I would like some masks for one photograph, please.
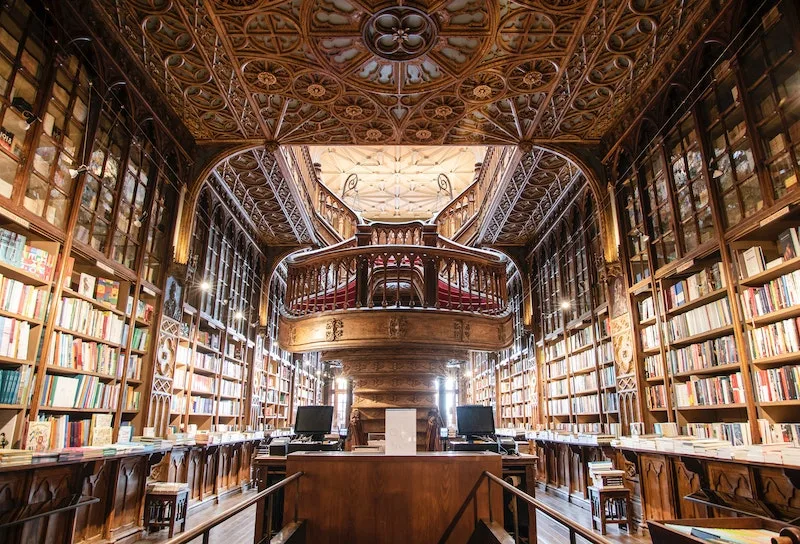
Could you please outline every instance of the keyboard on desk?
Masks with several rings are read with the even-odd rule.
[[[499,451],[497,442],[481,441],[470,442],[464,441],[453,441],[450,443],[452,451],[486,451],[499,453]]]

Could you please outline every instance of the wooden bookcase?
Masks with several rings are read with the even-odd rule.
[[[601,247],[597,223],[590,203],[579,211],[577,204],[582,198],[592,199],[588,192],[580,192],[547,229],[548,233],[533,250],[529,258],[536,264],[531,282],[534,302],[533,315],[540,318],[534,324],[536,358],[541,361],[542,422],[546,428],[584,432],[617,432],[619,423],[615,368],[610,332],[606,287],[600,280]]]
[[[772,327],[789,327],[778,336],[794,334],[800,310],[791,274],[800,268],[795,243],[787,255],[779,255],[791,238],[789,229],[800,227],[797,145],[800,141],[800,54],[795,41],[786,38],[800,21],[792,2],[780,1],[756,15],[751,37],[733,56],[709,68],[714,77],[701,78],[697,99],[683,104],[679,96],[666,95],[663,99],[679,117],[658,134],[644,130],[639,141],[632,145],[640,159],[632,163],[621,150],[617,157],[617,214],[621,218],[622,258],[630,287],[628,291],[634,326],[642,417],[649,433],[657,423],[676,422],[683,433],[709,433],[738,442],[756,443],[773,440],[762,432],[771,424],[796,424],[798,400],[764,400],[757,387],[767,371],[790,371],[798,361],[796,349],[785,347],[778,353],[767,352],[776,343],[755,336]],[[678,305],[669,302],[679,288],[713,266],[722,284],[710,284]],[[710,402],[706,399],[687,401],[685,392],[693,382],[715,384],[737,396]],[[776,306],[750,313],[744,297],[752,295],[751,289],[769,288],[772,281],[773,292],[763,292]],[[705,313],[715,320],[688,333],[673,334],[677,322]],[[713,51],[704,51],[705,58],[717,58]],[[757,270],[747,270],[748,262]]]

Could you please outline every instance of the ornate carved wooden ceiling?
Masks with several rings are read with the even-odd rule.
[[[585,178],[580,169],[570,161],[552,152],[539,148],[534,148],[519,161],[514,172],[497,198],[496,207],[490,215],[484,219],[484,227],[481,231],[479,242],[483,244],[523,244],[555,208],[557,203],[565,197],[571,189],[583,185]]]
[[[342,0],[94,0],[197,139],[268,139],[284,143],[403,144],[467,143],[506,144],[531,139],[599,139],[631,101],[652,90],[658,62],[682,48],[692,27],[708,8],[710,0],[423,0],[398,6],[388,1]]]
[[[276,245],[290,245],[298,242],[309,243],[313,241],[289,188],[289,183],[279,168],[275,156],[264,148],[259,148],[230,157],[219,164],[210,175],[225,184],[226,189],[238,202],[239,207],[249,218],[252,225],[267,242]],[[234,203],[228,203],[233,208]]]
[[[381,221],[419,220],[428,221],[475,180],[475,163],[481,163],[486,153],[486,146],[309,146],[311,159],[321,165],[321,181],[338,196],[342,196],[346,181],[355,175],[358,183],[353,187],[348,186],[343,200],[365,219]]]
[[[419,0],[410,2],[349,0],[91,0],[106,25],[114,29],[198,141],[253,142],[273,141],[283,145],[467,144],[502,145],[524,142],[576,141],[597,144],[650,99],[714,15],[714,10],[731,0],[659,0]],[[576,175],[574,169],[553,155],[538,149],[527,156],[512,177],[526,180],[524,186],[509,185],[484,232],[484,242],[518,243]],[[266,187],[247,192],[253,210],[270,209]],[[254,221],[274,229],[275,222],[254,216]]]

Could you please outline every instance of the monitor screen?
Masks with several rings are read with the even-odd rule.
[[[457,413],[458,434],[468,436],[494,434],[495,431],[493,409],[491,406],[470,405],[466,406],[460,406],[456,407]]]
[[[315,435],[323,435],[331,432],[333,415],[333,406],[302,406],[297,408],[294,430],[296,434]]]

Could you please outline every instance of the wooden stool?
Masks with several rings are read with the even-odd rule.
[[[626,530],[633,531],[632,508],[630,490],[625,487],[618,487],[598,488],[591,485],[588,489],[592,515],[592,528],[596,530],[599,521],[601,532],[605,536],[607,524],[617,524]]]
[[[169,538],[173,537],[175,525],[181,523],[180,533],[185,530],[188,500],[188,487],[186,483],[172,483],[158,482],[149,485],[145,500],[145,523],[148,533],[152,530],[161,530],[164,526],[169,528]]]

